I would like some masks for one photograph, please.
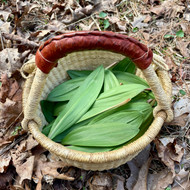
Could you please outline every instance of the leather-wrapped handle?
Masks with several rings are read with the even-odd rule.
[[[133,38],[124,35],[106,31],[80,31],[76,32],[73,32],[60,35],[48,40],[42,45],[39,48],[36,54],[36,64],[39,69],[43,72],[47,74],[51,71],[51,69],[57,65],[57,60],[63,57],[72,52],[86,50],[106,50],[121,54],[127,57],[131,58],[138,68],[142,69],[146,69],[152,62],[153,54],[151,50],[146,46]]]

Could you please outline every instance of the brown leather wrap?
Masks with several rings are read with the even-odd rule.
[[[105,32],[95,31],[80,31],[78,32],[73,32],[60,35],[48,40],[42,45],[39,48],[36,54],[36,64],[39,69],[44,73],[48,74],[51,70],[57,64],[57,60],[65,56],[69,53],[77,51],[88,50],[106,50],[121,54],[132,59],[136,66],[141,69],[145,69],[151,64],[153,55],[152,51],[138,41],[128,36],[111,32],[103,31]]]

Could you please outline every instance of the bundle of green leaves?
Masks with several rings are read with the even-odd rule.
[[[152,111],[155,104],[155,98],[146,81],[135,75],[135,65],[128,57],[113,66],[106,69],[101,65],[93,71],[87,70],[68,70],[67,72],[71,80],[64,82],[53,89],[48,95],[46,100],[41,100],[41,109],[46,119],[49,124],[43,127],[42,133],[43,133],[55,142],[61,143],[71,149],[88,152],[102,152],[117,149],[133,141],[143,135],[150,125],[153,119]]]

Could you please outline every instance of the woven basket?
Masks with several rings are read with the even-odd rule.
[[[57,155],[62,161],[76,167],[88,170],[102,170],[115,168],[125,163],[133,158],[149,144],[157,135],[165,121],[171,121],[173,117],[173,113],[171,109],[171,83],[167,72],[162,64],[163,60],[157,56],[152,60],[159,65],[155,71],[151,63],[153,55],[150,49],[134,39],[123,35],[110,32],[82,31],[84,32],[74,32],[61,35],[53,38],[45,42],[38,50],[36,56],[36,67],[32,61],[23,66],[23,71],[30,73],[25,83],[23,95],[23,101],[24,119],[22,123],[23,128],[30,131],[39,143],[53,154]],[[124,58],[126,56],[131,58],[138,68],[139,68],[137,73],[144,76],[151,88],[156,98],[158,105],[153,111],[154,119],[148,130],[147,130],[143,136],[131,143],[117,150],[100,153],[88,153],[69,149],[60,144],[54,142],[41,133],[41,128],[46,122],[41,110],[39,102],[43,99],[45,99],[50,91],[58,85],[67,79],[66,71],[70,69],[87,70],[95,69],[98,65],[103,64],[105,67]]]

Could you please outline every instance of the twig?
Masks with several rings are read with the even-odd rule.
[[[17,144],[27,137],[29,135],[27,134],[24,135],[15,140],[12,144],[8,145],[4,148],[0,150],[0,156],[4,154],[6,152],[12,148]]]
[[[19,42],[21,42],[25,45],[27,45],[32,48],[38,48],[39,46],[39,44],[23,38],[17,35],[12,34],[2,33],[2,36],[7,39],[12,40]]]
[[[4,49],[4,45],[1,32],[0,30],[0,38],[2,46],[2,49]]]
[[[20,112],[20,114],[15,118],[13,122],[11,122],[11,124],[7,127],[6,132],[10,129],[10,128],[19,118],[23,113],[23,112],[24,111]]]
[[[92,15],[91,16],[92,20],[94,21],[99,31],[101,31],[101,27],[100,29],[99,25]]]

